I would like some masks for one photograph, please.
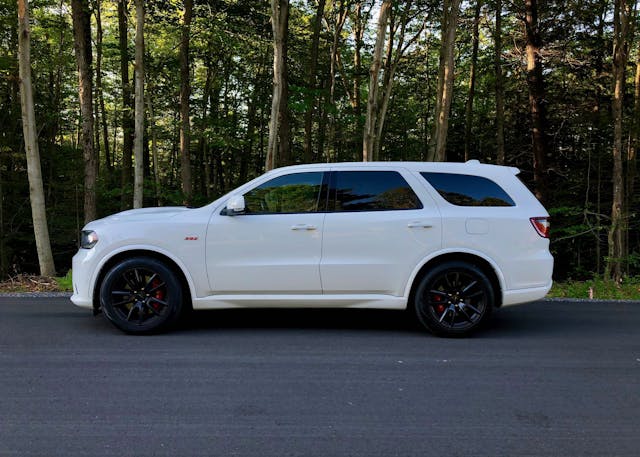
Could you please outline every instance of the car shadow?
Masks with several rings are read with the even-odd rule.
[[[610,302],[588,302],[543,300],[535,302],[506,307],[495,311],[486,325],[470,337],[476,338],[509,339],[535,336],[564,337],[575,335],[596,335],[604,332],[635,333],[637,328],[637,310],[640,303]],[[406,311],[359,309],[261,309],[248,309],[212,310],[192,312],[184,319],[176,330],[180,332],[202,331],[220,329],[302,329],[378,331],[413,334],[419,333],[430,335],[420,325],[412,312]]]
[[[186,331],[216,329],[290,329],[367,330],[417,332],[422,332],[421,328],[410,313],[402,311],[362,309],[311,309],[255,308],[253,309],[234,309],[195,311],[186,316],[178,327],[177,331]]]

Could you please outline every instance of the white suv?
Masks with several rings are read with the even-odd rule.
[[[301,165],[272,170],[206,206],[195,209],[180,207],[133,209],[88,224],[82,232],[81,247],[73,260],[74,304],[102,312],[116,326],[129,334],[161,331],[175,322],[184,309],[213,309],[243,307],[339,307],[413,309],[423,326],[439,336],[460,336],[475,330],[485,322],[494,308],[543,298],[550,289],[553,259],[549,252],[548,213],[516,176],[518,169],[470,162],[464,163],[352,163]]]

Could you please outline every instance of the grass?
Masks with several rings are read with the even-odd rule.
[[[553,286],[547,297],[554,298],[606,299],[607,300],[640,300],[640,277],[634,277],[630,278],[626,278],[620,285],[611,281],[606,281],[600,278],[584,281],[574,281],[570,280],[563,282],[554,282]]]
[[[64,277],[56,277],[54,278],[58,285],[61,291],[69,291],[69,292],[73,290],[72,279],[72,272],[70,269]]]

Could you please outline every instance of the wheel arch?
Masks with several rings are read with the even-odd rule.
[[[503,299],[504,278],[497,266],[493,261],[484,257],[478,253],[474,252],[460,251],[452,251],[439,254],[424,261],[422,265],[418,266],[409,284],[407,309],[413,308],[415,292],[422,277],[432,268],[437,265],[450,261],[461,261],[470,263],[478,267],[486,274],[492,285],[496,301],[496,307],[501,307]]]
[[[124,260],[136,257],[149,257],[160,261],[164,263],[176,274],[179,281],[182,286],[184,296],[182,304],[192,310],[192,298],[193,294],[192,289],[192,284],[185,273],[184,268],[178,261],[166,254],[149,248],[136,248],[117,252],[103,261],[95,280],[93,286],[92,298],[94,314],[98,313],[101,307],[100,302],[100,287],[108,271],[116,264]]]

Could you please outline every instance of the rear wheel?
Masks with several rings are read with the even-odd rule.
[[[158,332],[164,330],[176,322],[182,311],[183,292],[182,287],[174,272],[164,263],[156,259],[145,257],[137,257],[122,261],[111,268],[104,278],[100,290],[100,300],[103,311],[107,318],[118,328],[128,333],[135,334],[142,334]]]
[[[460,261],[450,261],[436,266],[423,276],[416,290],[414,303],[417,316],[422,325],[436,335],[452,337],[465,336],[475,331],[485,323],[492,311],[495,301],[495,295],[491,282],[483,271],[475,265]]]

